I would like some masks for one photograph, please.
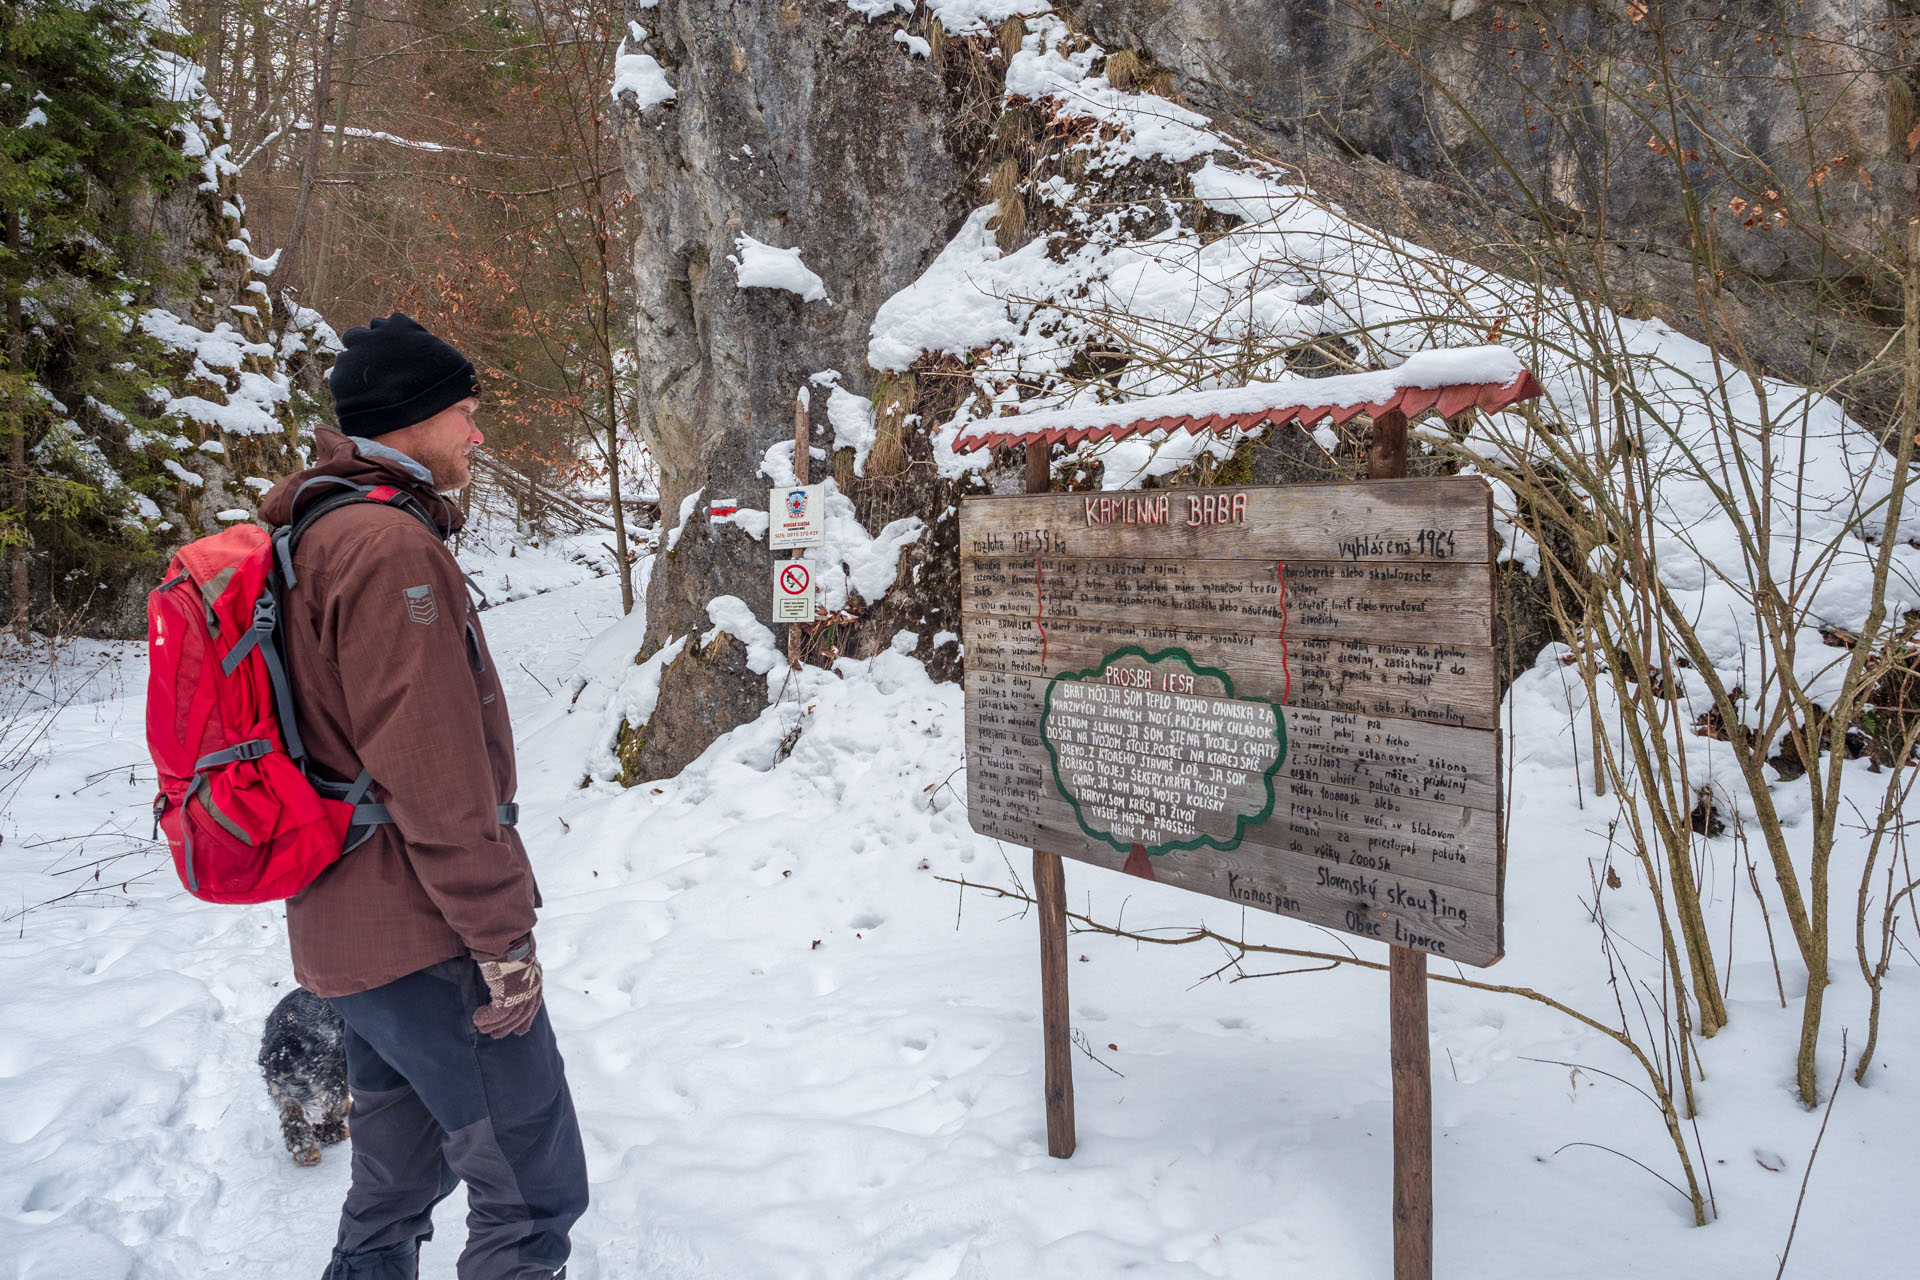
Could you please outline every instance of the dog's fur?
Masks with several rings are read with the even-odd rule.
[[[320,1162],[321,1148],[346,1139],[349,1098],[341,1019],[324,1000],[298,986],[277,1004],[266,1020],[258,1060],[266,1079],[270,1098],[277,1109],[286,1146],[297,1164],[310,1165]]]

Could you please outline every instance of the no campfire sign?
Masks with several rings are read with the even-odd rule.
[[[773,567],[773,597],[774,601],[773,622],[812,622],[815,612],[815,590],[809,567],[801,560],[777,562]]]

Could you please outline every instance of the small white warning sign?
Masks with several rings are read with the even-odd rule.
[[[774,566],[773,622],[812,622],[815,615],[815,588],[808,566],[801,560],[777,562]]]
[[[788,486],[769,490],[769,545],[772,550],[792,550],[824,545],[824,486],[817,484]]]

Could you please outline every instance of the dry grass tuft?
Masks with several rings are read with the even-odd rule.
[[[1004,157],[1017,157],[1030,153],[1033,148],[1036,138],[1033,113],[1025,107],[1015,106],[1002,113],[995,127],[994,142],[996,151]]]
[[[1124,49],[1110,54],[1106,59],[1104,70],[1108,82],[1116,89],[1131,92],[1139,83],[1146,68],[1145,60],[1134,50]]]
[[[911,372],[902,374],[883,373],[876,382],[873,399],[876,415],[876,435],[865,464],[865,478],[870,481],[881,479],[897,474],[904,466],[906,459],[904,436],[906,419],[911,410],[916,391],[916,380]]]
[[[1028,29],[1022,17],[1017,14],[1008,18],[999,30],[999,44],[1004,57],[1009,61],[1019,52],[1028,33]]]
[[[993,201],[1004,209],[1009,203],[1018,201],[1020,196],[1021,174],[1019,163],[1014,157],[1008,157],[995,166],[990,172],[988,180],[988,191]]]
[[[1028,224],[1028,216],[1025,202],[1016,193],[1011,199],[999,201],[994,222],[997,243],[1003,253],[1011,253],[1025,243]]]

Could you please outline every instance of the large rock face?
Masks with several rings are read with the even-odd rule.
[[[677,97],[627,117],[625,159],[642,220],[635,262],[641,301],[638,340],[642,425],[662,469],[662,513],[671,528],[682,504],[702,490],[671,552],[664,549],[649,592],[647,653],[678,636],[708,631],[707,601],[720,594],[738,595],[764,619],[771,597],[768,547],[735,526],[709,523],[706,503],[719,496],[762,508],[770,481],[758,473],[768,446],[793,437],[794,397],[815,372],[839,368],[852,391],[872,389],[864,358],[873,313],[885,298],[917,275],[972,203],[963,192],[965,172],[945,146],[952,117],[943,77],[891,40],[892,25],[873,25],[840,4],[669,2],[632,13],[652,30],[643,45],[676,86]],[[655,727],[640,767],[644,777],[673,773],[719,733],[764,707],[764,685],[735,661],[697,660],[691,649],[669,676],[670,685],[692,680],[700,691],[668,701],[702,708],[698,722]],[[809,302],[782,288],[740,288],[733,262],[742,234],[772,246],[801,248],[804,262],[824,280],[831,300]],[[816,443],[830,448],[823,394],[815,394]]]
[[[1616,0],[1497,5],[1471,0],[1069,0],[1053,6],[1084,58],[1104,58],[1101,85],[1142,88],[1209,115],[1217,132],[1296,171],[1362,221],[1501,270],[1518,244],[1578,244],[1620,288],[1610,305],[1629,315],[1676,316],[1697,300],[1696,228],[1706,228],[1725,272],[1704,285],[1762,365],[1803,381],[1842,343],[1873,350],[1885,337],[1867,311],[1836,306],[1824,279],[1851,273],[1873,287],[1872,257],[1915,205],[1915,18],[1910,0],[1822,0],[1729,23],[1714,6]],[[643,300],[638,339],[643,426],[662,466],[665,523],[682,527],[652,576],[645,653],[713,630],[707,603],[733,594],[767,617],[770,558],[764,541],[707,517],[707,499],[764,502],[763,455],[791,435],[793,395],[816,371],[838,369],[847,388],[939,423],[975,391],[1009,400],[1034,389],[1016,377],[987,388],[959,349],[881,377],[865,361],[878,307],[919,275],[979,205],[999,203],[995,236],[1006,253],[1042,234],[1082,243],[1100,217],[1146,217],[1124,234],[1158,235],[1179,212],[1205,240],[1230,222],[1195,202],[1190,181],[1204,154],[1087,174],[1086,154],[1105,127],[1072,122],[1072,101],[1004,102],[1007,68],[1042,0],[920,4],[880,0],[713,4],[665,0],[631,13],[650,32],[628,48],[675,89],[627,102],[625,159],[643,223],[635,260]],[[930,528],[903,556],[895,590],[865,617],[836,624],[835,648],[861,656],[909,628],[938,673],[955,666],[939,639],[957,604],[953,521],[940,519],[959,487],[937,479],[926,440],[906,431],[890,477],[852,480],[844,450],[832,468],[867,527],[918,514]],[[743,644],[694,643],[668,668],[652,723],[634,727],[623,762],[629,781],[671,773],[765,705],[766,683],[747,670]],[[740,235],[800,251],[833,298],[830,304],[776,289],[742,289],[731,256]],[[1047,184],[1080,192],[1078,211],[1034,197]],[[993,21],[950,33],[938,21],[968,14]],[[815,392],[814,446],[833,447]]]
[[[1763,276],[1799,275],[1820,265],[1820,226],[1830,232],[1833,255],[1881,250],[1892,225],[1914,207],[1917,182],[1912,139],[1920,13],[1909,0],[1818,0],[1787,6],[1646,0],[1551,0],[1513,5],[1471,0],[1069,0],[1059,6],[1077,27],[1109,49],[1139,49],[1172,73],[1182,98],[1249,140],[1264,141],[1283,158],[1305,135],[1317,135],[1413,175],[1492,193],[1523,213],[1562,214],[1586,232],[1684,250],[1689,242],[1689,200],[1722,213],[1716,230],[1741,269]],[[1692,192],[1676,192],[1661,146],[1687,148]],[[1749,217],[1783,208],[1811,235]],[[1670,67],[1672,95],[1658,68]]]

